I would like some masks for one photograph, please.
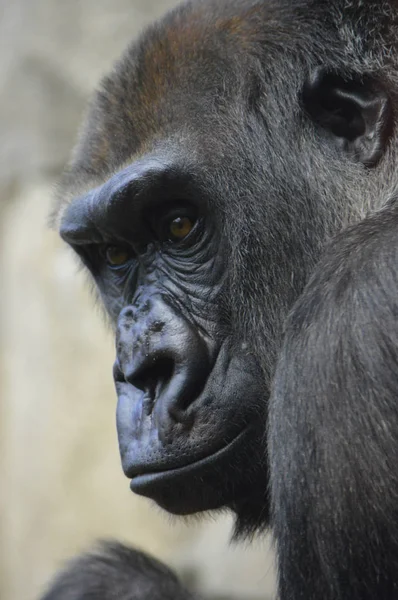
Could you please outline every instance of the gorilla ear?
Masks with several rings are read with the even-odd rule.
[[[314,122],[328,133],[334,145],[355,160],[369,167],[374,166],[382,156],[389,136],[391,125],[391,108],[390,101],[386,93],[370,78],[347,79],[338,74],[325,71],[324,69],[317,69],[305,86],[303,92],[303,101],[306,110]]]

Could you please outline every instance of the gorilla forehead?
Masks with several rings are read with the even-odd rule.
[[[332,0],[325,2],[329,18],[325,19],[317,3],[310,0],[298,0],[294,3],[283,0],[219,0],[196,0],[181,5],[145,31],[141,37],[130,46],[95,95],[71,164],[59,186],[58,203],[55,212],[76,195],[101,182],[136,158],[149,152],[158,141],[174,136],[189,137],[190,153],[196,144],[208,154],[214,151],[213,159],[222,151],[222,143],[231,144],[231,139],[240,133],[242,124],[254,110],[261,113],[261,119],[271,129],[278,120],[278,110],[286,128],[290,123],[297,132],[292,113],[297,107],[297,95],[310,71],[319,64],[330,70],[339,69],[363,72],[363,59],[369,72],[379,68],[376,53],[372,54],[372,46],[382,37],[386,52],[397,42],[387,39],[385,25],[390,17],[384,3],[369,1],[372,6],[368,29],[363,32],[359,18],[350,2],[344,7],[344,18],[353,20],[359,29],[358,38],[362,51],[358,53],[344,37],[344,27],[340,27],[342,15],[341,4]],[[269,143],[273,151],[280,136],[279,131]],[[248,154],[247,139],[241,139]],[[238,140],[232,140],[236,152]],[[271,136],[262,134],[263,142]],[[206,147],[210,139],[212,147]]]
[[[199,106],[194,97],[186,96],[187,92],[198,94],[203,102],[203,97],[213,97],[215,92],[233,96],[242,86],[243,67],[254,57],[256,45],[261,39],[266,17],[263,3],[238,3],[238,14],[234,3],[226,2],[214,3],[206,1],[184,3],[147,30],[139,40],[130,46],[119,64],[121,83],[127,84],[127,102],[131,101],[150,122],[146,124],[144,133],[150,133],[151,124],[157,132],[163,121],[170,121],[170,117],[183,121],[185,115],[180,112],[185,106],[197,113]],[[262,20],[262,29],[255,27],[254,20]],[[174,113],[169,110],[173,100],[177,108]]]
[[[190,143],[194,146],[195,136],[202,147],[206,142],[206,130],[214,145],[216,139],[219,145],[226,130],[230,131],[234,121],[247,119],[247,107],[260,95],[263,108],[267,102],[267,87],[278,85],[278,65],[282,53],[297,57],[300,40],[305,41],[305,31],[311,29],[311,18],[300,16],[299,7],[284,10],[282,2],[233,2],[205,0],[183,4],[144,32],[142,36],[129,47],[113,71],[104,80],[94,99],[72,162],[72,178],[65,177],[61,190],[74,195],[90,181],[102,180],[132,160],[150,151],[155,143],[177,133],[182,136],[189,126]],[[294,87],[296,70],[292,65],[290,74],[282,84]],[[295,27],[298,19],[302,20],[299,34]],[[214,136],[215,127],[222,135]]]

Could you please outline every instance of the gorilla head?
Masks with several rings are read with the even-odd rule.
[[[186,514],[228,506],[238,514],[238,529],[250,532],[268,522],[266,441],[267,403],[285,315],[301,291],[327,239],[365,209],[383,199],[391,186],[393,72],[388,51],[395,41],[389,4],[369,1],[360,15],[352,2],[206,0],[184,4],[146,31],[139,41],[130,47],[96,94],[72,162],[60,186],[57,216],[62,237],[74,248],[92,274],[116,331],[116,358],[114,373],[118,397],[117,422],[123,468],[135,492],[150,497],[171,513]]]

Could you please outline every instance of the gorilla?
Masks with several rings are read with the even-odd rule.
[[[397,600],[398,596],[398,241],[396,101],[398,94],[398,1],[390,0],[191,0],[173,10],[132,44],[103,81],[91,105],[75,152],[59,186],[55,220],[62,236],[89,270],[116,334],[115,382],[118,398],[117,425],[122,465],[133,491],[147,497],[172,514],[185,515],[226,507],[236,514],[235,536],[250,536],[271,526],[276,540],[280,600]]]
[[[42,600],[134,600],[140,599],[155,600],[195,600],[194,596],[182,587],[174,574],[163,564],[142,552],[128,548],[116,542],[103,542],[93,551],[85,554],[73,560],[56,577],[51,587],[42,598]]]

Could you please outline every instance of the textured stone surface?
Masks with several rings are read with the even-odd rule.
[[[227,547],[231,519],[222,517],[187,526],[173,522],[150,503],[131,494],[120,470],[114,423],[115,400],[111,374],[114,344],[71,256],[46,225],[54,182],[68,157],[87,98],[99,78],[129,40],[142,26],[174,2],[143,0],[0,0],[0,482],[0,600],[32,600],[63,560],[99,537],[112,537],[133,542],[167,561],[208,595],[261,598],[273,587],[272,559],[266,542],[251,548]]]

